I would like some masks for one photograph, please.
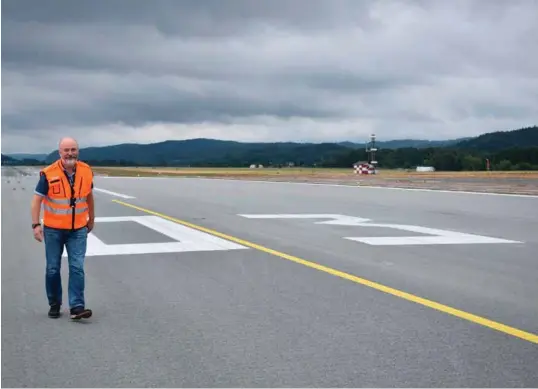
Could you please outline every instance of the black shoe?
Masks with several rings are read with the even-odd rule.
[[[57,304],[55,305],[51,305],[48,314],[49,318],[57,318],[61,315],[60,314],[61,305]]]
[[[92,312],[90,309],[86,309],[83,307],[77,307],[75,308],[71,308],[70,313],[70,318],[74,320],[78,320],[82,318],[88,318],[92,316]]]

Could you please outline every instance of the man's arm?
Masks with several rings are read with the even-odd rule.
[[[92,181],[91,186],[92,192],[91,190],[87,197],[87,201],[89,210],[89,219],[92,223],[94,221],[95,217],[95,210],[93,192],[94,185],[93,180],[93,170],[92,173]]]
[[[95,216],[94,201],[93,192],[90,192],[87,197],[87,201],[89,210],[89,220],[94,222]]]
[[[40,222],[40,217],[41,205],[44,197],[38,194],[34,194],[31,204],[31,212],[32,224],[39,224]]]
[[[31,205],[31,212],[32,224],[36,224],[40,223],[40,216],[41,206],[43,199],[48,193],[48,182],[44,173],[40,173],[40,177],[39,181],[36,186],[32,200]]]

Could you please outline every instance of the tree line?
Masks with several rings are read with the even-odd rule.
[[[514,148],[494,152],[490,152],[451,148],[428,148],[424,149],[414,148],[387,149],[378,151],[375,156],[380,168],[391,169],[401,168],[406,169],[414,169],[418,166],[431,166],[440,171],[485,171],[488,167],[488,160],[490,170],[538,170],[538,147]],[[235,156],[228,158],[213,159],[209,157],[204,161],[198,161],[189,164],[160,160],[149,164],[149,166],[192,167],[247,167],[253,164],[260,164],[266,167],[311,166],[330,168],[351,168],[355,162],[368,161],[368,155],[364,149],[350,149],[345,152],[314,156],[310,153],[299,155],[282,155],[277,158],[270,154],[265,155],[259,152],[254,156]],[[97,160],[88,162],[95,166],[148,166],[148,164],[139,164],[125,159],[123,160]]]
[[[253,164],[260,164],[269,167],[302,166],[309,167],[352,168],[353,164],[360,161],[368,161],[369,156],[364,148],[351,148],[329,144],[321,145],[304,145],[289,147],[270,145],[263,147],[237,149],[220,153],[204,152],[201,148],[196,155],[190,156],[185,153],[169,150],[168,155],[155,151],[151,153],[131,153],[130,157],[116,156],[85,157],[84,152],[81,153],[81,159],[95,166],[127,166],[214,167],[247,167]],[[380,168],[393,169],[398,168],[413,169],[417,166],[432,166],[439,171],[472,171],[487,170],[487,160],[491,170],[538,170],[538,147],[513,147],[495,151],[489,151],[454,146],[448,147],[381,149],[375,154]],[[30,160],[15,160],[3,156],[2,165],[44,165],[46,161]]]
[[[424,149],[412,148],[388,149],[376,152],[376,159],[380,168],[392,169],[397,168],[412,169],[418,166],[431,166],[440,171],[479,171],[488,169],[488,160],[490,170],[538,170],[538,147],[522,148],[518,147],[492,152],[454,148],[428,148]],[[368,156],[365,150],[354,150],[345,154],[338,156],[322,164],[327,167],[349,167],[355,162],[368,160]]]

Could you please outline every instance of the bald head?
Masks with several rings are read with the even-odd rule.
[[[60,140],[59,145],[59,152],[61,160],[63,164],[66,168],[71,168],[75,165],[78,158],[79,150],[78,143],[74,138],[69,137],[65,137]]]
[[[65,137],[59,140],[59,148],[61,149],[65,147],[66,147],[70,148],[75,147],[78,149],[78,142],[73,138],[69,137]]]

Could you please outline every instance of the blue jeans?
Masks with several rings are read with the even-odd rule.
[[[68,257],[69,273],[68,290],[69,304],[70,308],[81,307],[85,306],[84,292],[85,282],[84,264],[86,252],[88,231],[86,227],[75,230],[66,230],[56,229],[45,226],[43,227],[46,258],[46,291],[49,305],[62,304],[61,262],[63,251],[65,246]]]

